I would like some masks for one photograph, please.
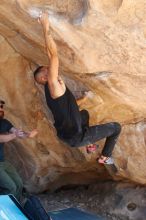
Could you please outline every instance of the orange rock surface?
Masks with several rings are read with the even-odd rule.
[[[1,90],[0,97],[6,101],[6,117],[12,121],[15,126],[27,129],[37,128],[40,134],[33,140],[18,140],[9,144],[6,148],[8,158],[19,170],[29,191],[39,192],[48,189],[55,189],[63,185],[72,184],[85,184],[103,179],[111,178],[105,168],[97,164],[95,160],[103,145],[103,141],[99,142],[101,146],[96,155],[87,155],[85,148],[71,149],[57,139],[52,117],[46,106],[43,93],[41,88],[36,86],[33,79],[33,71],[37,65],[48,65],[48,60],[46,55],[44,39],[41,27],[36,18],[40,10],[44,9],[48,10],[51,29],[51,32],[57,44],[60,62],[60,73],[63,74],[67,84],[76,96],[81,96],[84,91],[89,91],[87,94],[87,100],[80,105],[81,109],[86,108],[90,114],[90,125],[113,121],[119,121],[122,125],[122,133],[116,146],[114,153],[114,157],[118,172],[113,178],[127,179],[142,184],[146,184],[145,172],[146,162],[145,158],[146,154],[146,70],[146,64],[145,60],[146,50],[146,4],[144,0],[110,0],[112,1],[104,0],[65,0],[61,1],[57,0],[17,0],[11,1],[1,0],[0,9],[0,86]]]

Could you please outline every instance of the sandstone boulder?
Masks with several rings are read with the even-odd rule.
[[[122,124],[123,130],[114,152],[115,162],[119,172],[112,178],[128,179],[137,183],[146,184],[145,172],[146,164],[145,158],[146,154],[146,84],[145,61],[146,49],[145,45],[146,39],[146,4],[144,0],[135,1],[131,0],[114,0],[110,1],[104,0],[82,0],[78,1],[74,0],[53,1],[49,0],[18,0],[11,1],[1,0],[0,9],[0,74],[1,98],[5,99],[7,104],[7,109],[6,116],[13,122],[15,126],[30,129],[37,127],[39,134],[35,140],[17,141],[8,145],[7,150],[9,159],[18,167],[27,187],[31,191],[42,191],[48,189],[55,189],[63,185],[88,183],[102,179],[106,179],[111,178],[105,169],[97,164],[95,160],[97,155],[87,155],[84,149],[72,149],[62,143],[57,139],[53,124],[52,116],[48,111],[43,96],[42,89],[37,87],[34,83],[32,72],[37,65],[47,65],[48,63],[42,30],[36,19],[40,10],[44,9],[48,10],[52,34],[57,44],[60,62],[60,71],[73,92],[77,96],[81,96],[84,91],[88,91],[86,102],[82,103],[80,109],[86,108],[90,113],[91,118],[90,122],[92,125],[111,121],[117,121]],[[104,142],[100,141],[102,147]],[[101,151],[101,147],[97,153]]]

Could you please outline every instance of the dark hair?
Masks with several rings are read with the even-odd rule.
[[[42,68],[43,68],[43,66],[39,66],[34,72],[34,78],[36,78],[36,76],[40,73]]]

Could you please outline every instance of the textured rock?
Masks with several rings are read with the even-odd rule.
[[[50,115],[46,113],[45,104],[43,107],[43,99],[41,102],[41,97],[34,84],[31,70],[31,66],[29,62],[11,48],[9,44],[1,36],[0,41],[0,51],[4,51],[0,55],[0,72],[1,78],[0,82],[1,94],[1,98],[6,99],[6,117],[17,127],[22,127],[27,130],[38,127],[39,135],[35,140],[29,140],[25,141],[19,140],[9,144],[6,149],[7,158],[18,168],[24,180],[28,190],[38,192],[47,189],[55,189],[60,186],[65,184],[79,184],[90,183],[99,179],[97,178],[103,179],[110,178],[104,168],[97,166],[95,161],[96,157],[88,156],[86,154],[85,149],[71,149],[59,142],[56,136],[55,130],[53,127]]]
[[[47,60],[41,27],[34,18],[41,9],[48,9],[52,34],[57,43],[60,61],[60,72],[64,74],[66,80],[75,94],[80,96],[83,91],[89,91],[87,101],[81,104],[81,109],[85,108],[89,110],[91,117],[91,124],[103,123],[110,121],[119,121],[123,126],[122,134],[114,152],[115,161],[118,168],[118,173],[115,179],[119,178],[128,179],[139,183],[146,184],[145,171],[146,164],[145,160],[146,138],[146,109],[145,105],[146,101],[146,75],[145,70],[146,64],[145,60],[146,50],[146,25],[145,21],[146,15],[146,4],[144,0],[135,1],[131,0],[100,0],[80,1],[72,0],[68,1],[34,0],[18,0],[11,1],[1,0],[0,9],[0,32],[3,37],[0,38],[0,73],[1,97],[7,101],[8,105],[8,117],[18,126],[31,129],[37,127],[39,131],[38,137],[33,141],[20,141],[8,147],[9,155],[18,167],[22,167],[21,172],[26,182],[28,189],[39,191],[49,188],[55,188],[65,184],[69,184],[88,183],[101,178],[105,179],[109,177],[104,168],[100,168],[95,162],[96,156],[87,156],[84,149],[70,149],[58,141],[52,123],[51,115],[47,112],[42,93],[38,93],[41,89],[35,86],[33,80],[32,71],[35,67],[35,64],[40,64],[47,65]],[[17,162],[13,156],[13,150],[20,157]]]

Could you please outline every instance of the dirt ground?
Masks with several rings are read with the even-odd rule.
[[[76,207],[85,211],[105,217],[106,220],[146,220],[146,187],[139,186],[128,183],[123,183],[119,182],[117,183],[110,181],[106,182],[102,182],[88,186],[72,186],[61,189],[53,193],[46,192],[46,193],[38,195],[42,203],[47,211],[57,210],[60,209],[72,207]]]

